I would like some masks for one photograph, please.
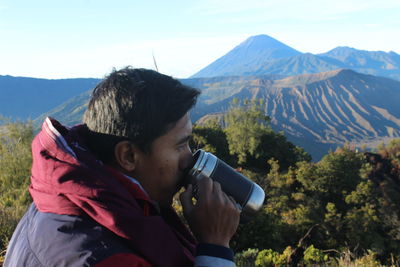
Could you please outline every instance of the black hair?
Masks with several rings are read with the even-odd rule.
[[[170,76],[164,75],[152,70],[142,69],[134,69],[129,66],[120,70],[115,70],[110,74],[94,88],[88,107],[84,115],[83,120],[91,132],[103,135],[108,135],[129,140],[139,147],[143,152],[149,152],[153,141],[164,134],[195,105],[200,91],[185,85]],[[101,146],[103,142],[98,142],[97,146]],[[108,152],[113,154],[113,150]]]

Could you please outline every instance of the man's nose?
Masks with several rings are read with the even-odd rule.
[[[188,147],[185,151],[184,156],[183,154],[182,159],[180,163],[180,168],[181,170],[185,170],[189,168],[193,165],[193,154],[189,146]]]

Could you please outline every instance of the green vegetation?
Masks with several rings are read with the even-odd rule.
[[[2,262],[6,247],[15,227],[31,201],[28,190],[31,164],[32,160],[30,147],[33,136],[32,126],[31,123],[12,123],[3,118],[0,128],[0,266]]]
[[[312,157],[301,148],[294,145],[288,141],[282,132],[277,133],[272,130],[269,117],[265,116],[262,107],[264,103],[260,100],[246,100],[242,104],[238,100],[234,100],[228,113],[224,116],[223,121],[212,119],[199,126],[195,126],[193,132],[193,147],[198,148],[202,148],[208,151],[216,154],[225,161],[233,165],[239,166],[258,173],[267,173],[266,162],[273,157],[280,162],[281,167],[285,170],[299,161],[310,161]]]
[[[269,118],[264,115],[261,101],[233,102],[230,111],[218,119],[212,119],[194,127],[192,146],[210,151],[262,186],[267,196],[263,209],[251,222],[241,225],[231,244],[236,253],[236,266],[400,266],[400,138],[380,147],[374,152],[358,152],[346,146],[326,155],[318,163],[312,163],[309,155],[302,149],[287,141],[283,133],[274,133],[269,124]],[[0,252],[0,266],[5,249],[18,220],[22,215],[30,201],[28,190],[31,161],[30,144],[33,137],[31,124],[15,123],[3,123],[0,129]]]
[[[194,146],[211,151],[261,185],[265,191],[267,196],[263,209],[249,224],[241,225],[231,245],[237,253],[237,266],[282,266],[289,265],[366,266],[360,264],[368,262],[368,266],[379,266],[383,264],[396,266],[400,265],[400,174],[400,140],[395,140],[388,144],[380,146],[375,153],[368,152],[360,153],[346,146],[326,155],[317,163],[310,162],[310,156],[301,149],[288,142],[282,133],[274,133],[269,125],[269,119],[262,110],[262,103],[255,101],[236,102],[220,121],[212,120],[194,128]]]

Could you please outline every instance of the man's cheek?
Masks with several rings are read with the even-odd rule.
[[[165,174],[165,168],[163,167],[159,167],[157,172],[159,176],[159,177],[163,177]]]

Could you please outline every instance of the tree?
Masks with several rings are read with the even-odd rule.
[[[229,152],[228,144],[226,134],[218,120],[211,119],[200,125],[194,125],[193,130],[191,144],[192,149],[196,150],[198,149],[202,149],[208,152],[212,153],[229,164],[235,164],[236,160]]]
[[[389,142],[389,144],[385,145],[386,144],[381,144],[378,148],[378,153],[384,157],[385,158],[387,158],[393,161],[393,163],[400,167],[400,138],[396,139],[394,139]]]
[[[226,126],[223,131],[226,133],[230,154],[236,156],[238,160],[238,164],[246,168],[257,169],[264,172],[268,170],[266,163],[269,159],[274,158],[280,162],[281,168],[285,170],[300,160],[311,161],[310,155],[300,148],[287,141],[283,133],[275,133],[270,124],[270,118],[265,114],[263,106],[264,102],[258,98],[254,100],[244,100],[242,104],[237,100],[233,101],[229,110],[224,117],[224,122]]]
[[[268,132],[273,131],[269,125],[269,118],[264,113],[262,109],[262,102],[254,101],[245,101],[243,106],[239,106],[239,101],[235,100],[227,114],[225,115],[224,120],[226,124],[225,133],[226,131],[230,154],[238,156],[238,164],[244,164],[250,156],[256,159],[262,157],[261,148],[260,150],[262,136]]]

